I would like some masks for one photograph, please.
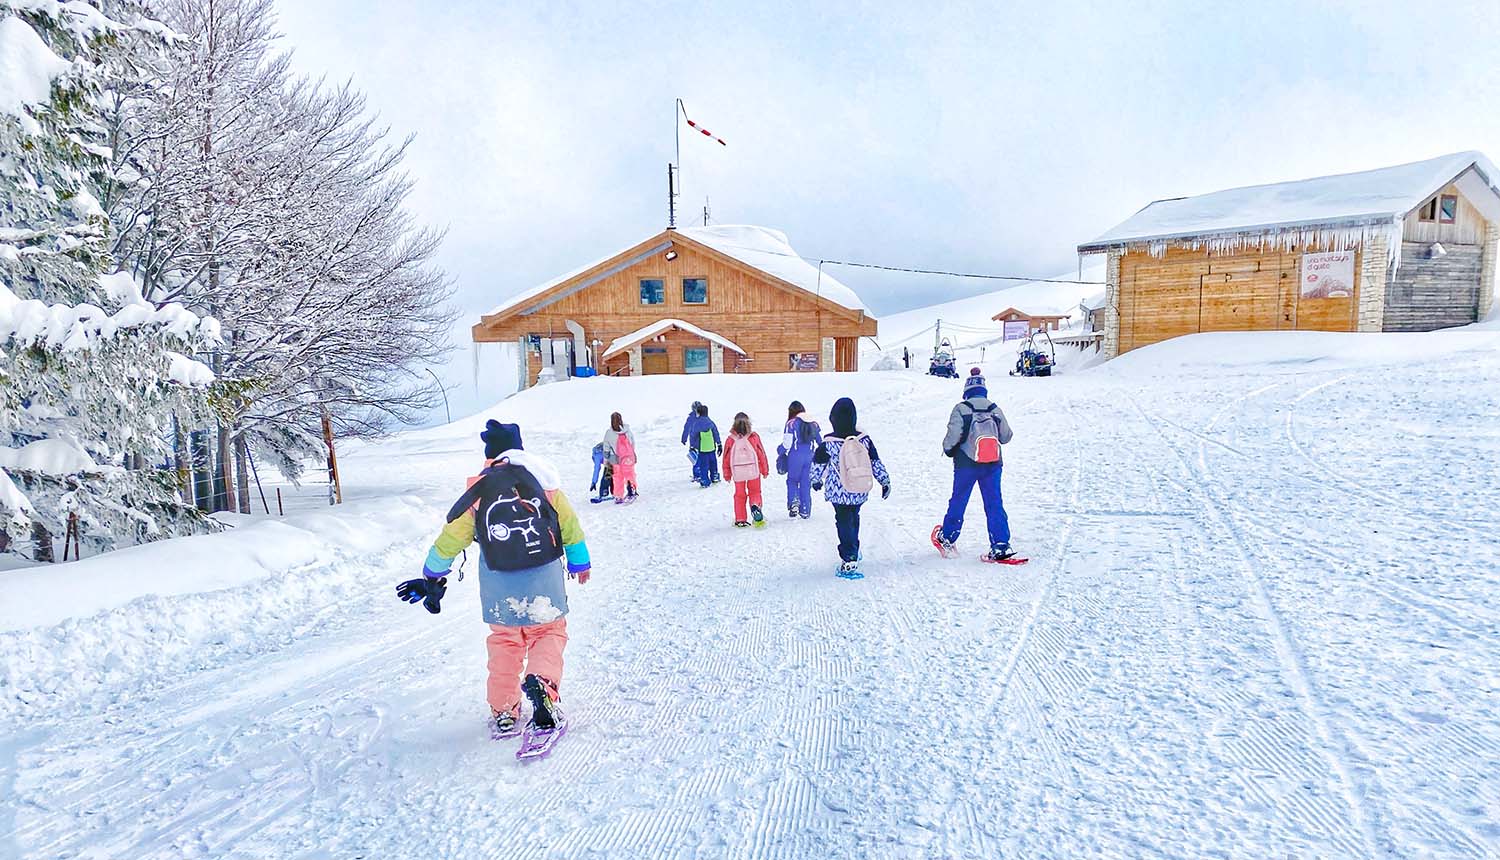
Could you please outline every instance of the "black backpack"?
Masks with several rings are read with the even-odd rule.
[[[504,460],[488,466],[448,512],[447,521],[452,522],[474,507],[475,533],[486,566],[493,571],[512,571],[536,567],[560,558],[563,554],[559,517],[536,478],[523,467]]]

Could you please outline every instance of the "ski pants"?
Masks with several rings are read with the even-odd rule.
[[[708,487],[717,476],[717,459],[713,452],[697,452],[694,467],[694,474],[701,486]]]
[[[802,517],[809,518],[812,508],[811,484],[810,479],[814,449],[810,447],[806,450],[795,448],[787,454],[787,465],[788,471],[786,479],[788,509],[798,508]]]
[[[859,541],[860,519],[860,505],[848,505],[834,504],[835,522],[839,540],[838,549],[841,561],[858,561],[860,557]]]
[[[750,520],[747,514],[747,504],[759,507],[763,505],[761,479],[758,477],[747,481],[734,481],[734,510],[736,522],[745,522]]]
[[[947,511],[942,523],[942,536],[949,542],[956,541],[962,529],[965,513],[973,489],[977,483],[982,498],[988,530],[988,535],[991,547],[1009,543],[1011,535],[1001,493],[1002,464],[987,464],[955,463],[953,487]]]
[[[613,464],[613,491],[615,499],[625,499],[627,494],[626,486],[627,481],[633,491],[640,492],[636,478],[636,465],[626,465],[622,463]]]
[[[563,653],[568,640],[566,616],[544,624],[525,626],[490,625],[491,632],[486,641],[488,657],[487,701],[497,714],[508,710],[517,714],[522,697],[521,684],[524,674],[535,674],[549,682],[554,689],[560,688],[563,670]]]

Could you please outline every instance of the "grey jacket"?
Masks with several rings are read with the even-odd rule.
[[[635,438],[628,424],[624,424],[622,431],[616,431],[611,428],[606,430],[602,442],[605,460],[614,466],[620,463],[617,451],[617,440],[622,434],[628,438],[633,448],[635,444]]]
[[[943,450],[946,455],[954,457],[956,465],[973,465],[975,436],[971,433],[968,438],[963,438],[965,419],[976,411],[984,411],[995,405],[987,397],[974,397],[960,402],[954,407],[950,415],[943,443]],[[1002,445],[1011,442],[1013,432],[1002,410],[995,406],[994,410],[998,425],[998,440]]]

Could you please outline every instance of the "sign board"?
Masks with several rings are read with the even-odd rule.
[[[1025,338],[1030,330],[1030,321],[1026,319],[1020,320],[1008,320],[1003,322],[1003,341],[1019,340]]]
[[[819,368],[819,354],[815,352],[807,353],[789,353],[789,370],[796,371],[817,371]]]
[[[1354,296],[1354,250],[1302,254],[1300,298],[1316,299],[1327,298],[1348,298]]]

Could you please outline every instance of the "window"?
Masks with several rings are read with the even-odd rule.
[[[682,278],[682,300],[684,304],[707,304],[707,278]]]
[[[1455,224],[1458,210],[1458,200],[1456,195],[1449,195],[1445,194],[1440,196],[1440,202],[1438,212],[1439,222],[1443,224]]]
[[[710,373],[709,348],[684,348],[684,367],[685,373],[692,374]]]
[[[1423,222],[1432,222],[1436,220],[1437,199],[1433,198],[1422,205],[1419,211],[1419,220]]]
[[[664,303],[664,279],[639,279],[641,305],[655,305]]]

